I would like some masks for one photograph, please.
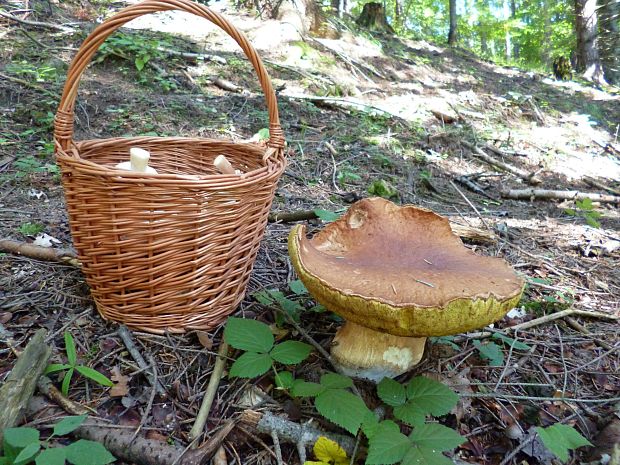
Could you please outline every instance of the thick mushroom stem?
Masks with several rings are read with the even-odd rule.
[[[378,382],[385,377],[393,378],[408,371],[419,363],[423,355],[426,341],[426,337],[408,337],[396,336],[376,331],[349,321],[347,321],[336,333],[331,351],[331,356],[344,373],[350,376],[367,379]]]

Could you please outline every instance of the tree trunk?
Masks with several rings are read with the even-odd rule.
[[[543,10],[541,13],[544,17],[544,27],[543,25],[544,43],[549,45],[551,42],[552,27],[551,26],[551,11],[550,13],[551,2],[556,0],[543,0],[543,5],[542,3]],[[544,46],[540,47],[541,55],[541,60],[545,65],[546,67],[550,67],[552,63],[553,59],[550,52],[551,52],[550,47]]]
[[[583,71],[583,77],[588,80],[600,85],[607,84],[605,80],[603,66],[600,58],[598,46],[598,35],[597,0],[575,0],[575,23],[577,39],[577,61],[578,69]]]
[[[599,47],[607,81],[616,85],[620,85],[620,3],[616,0],[606,0],[600,7]]]
[[[505,28],[505,57],[507,62],[510,62],[512,58],[512,39],[511,35],[510,10],[509,0],[505,0],[504,5],[504,11],[508,18],[504,26]]]
[[[356,22],[361,26],[371,30],[387,32],[393,35],[394,31],[387,21],[384,8],[381,3],[371,2],[364,5],[362,12]]]
[[[321,8],[315,0],[284,0],[274,12],[274,17],[279,20],[291,24],[300,33],[304,35],[310,32],[319,37],[337,38],[338,34],[336,30],[331,27],[327,21],[324,13]]]
[[[448,45],[452,46],[457,44],[457,17],[456,4],[456,0],[449,0],[449,12],[450,22],[448,38]]]
[[[517,12],[517,5],[516,0],[510,0],[510,5],[511,17],[513,20],[516,18]],[[513,56],[515,60],[519,59],[520,55],[520,46],[518,42],[513,42]]]

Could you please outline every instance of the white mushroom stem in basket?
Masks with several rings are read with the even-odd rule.
[[[128,170],[138,172],[142,172],[152,174],[157,174],[156,170],[148,165],[150,157],[150,153],[146,150],[136,147],[130,148],[130,161],[117,164],[115,168],[117,169]]]
[[[218,171],[222,174],[237,174],[237,175],[241,174],[241,170],[235,170],[225,155],[221,154],[216,157],[214,161],[214,165]]]

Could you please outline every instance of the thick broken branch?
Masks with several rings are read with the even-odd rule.
[[[68,250],[42,247],[22,242],[15,241],[7,239],[0,239],[0,251],[20,255],[39,260],[54,261],[79,267],[80,263],[75,254]]]
[[[11,372],[4,383],[0,388],[0,444],[2,441],[3,431],[16,425],[22,415],[26,412],[29,401],[33,394],[39,378],[46,368],[52,349],[44,342],[46,334],[45,329],[40,329],[34,335],[18,358]]]
[[[503,190],[501,193],[502,197],[517,200],[532,200],[536,199],[547,200],[551,200],[555,199],[560,200],[583,200],[587,198],[593,201],[608,203],[620,203],[620,196],[604,194],[584,192],[573,190],[567,191],[551,190],[528,188],[530,189],[517,189]]]
[[[346,451],[348,455],[351,455],[355,447],[355,441],[353,437],[325,432],[307,424],[301,425],[268,412],[259,412],[251,410],[245,410],[240,417],[240,423],[264,434],[270,435],[276,431],[280,440],[295,444],[301,444],[306,445],[313,444],[322,436],[326,437],[336,442]]]
[[[4,11],[0,10],[0,16],[4,17],[12,21],[29,26],[47,29],[53,30],[66,33],[75,31],[73,29],[65,26],[62,26],[50,23],[28,20],[22,19]]]
[[[475,156],[480,158],[488,163],[511,173],[526,181],[531,184],[540,184],[542,181],[537,177],[535,173],[530,173],[508,164],[489,155],[478,147],[471,144],[466,141],[461,141],[461,144],[473,152]]]

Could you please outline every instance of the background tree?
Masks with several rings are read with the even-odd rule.
[[[620,2],[617,0],[606,0],[600,6],[599,13],[600,17],[599,30],[599,46],[601,57],[605,72],[605,76],[608,82],[616,85],[620,85]]]
[[[598,45],[598,31],[597,0],[575,0],[575,25],[577,41],[576,57],[578,70],[583,72],[583,77],[598,84],[606,84],[602,63],[600,57]]]
[[[449,17],[450,21],[448,39],[448,45],[452,46],[456,44],[457,40],[457,11],[456,0],[449,0]]]

